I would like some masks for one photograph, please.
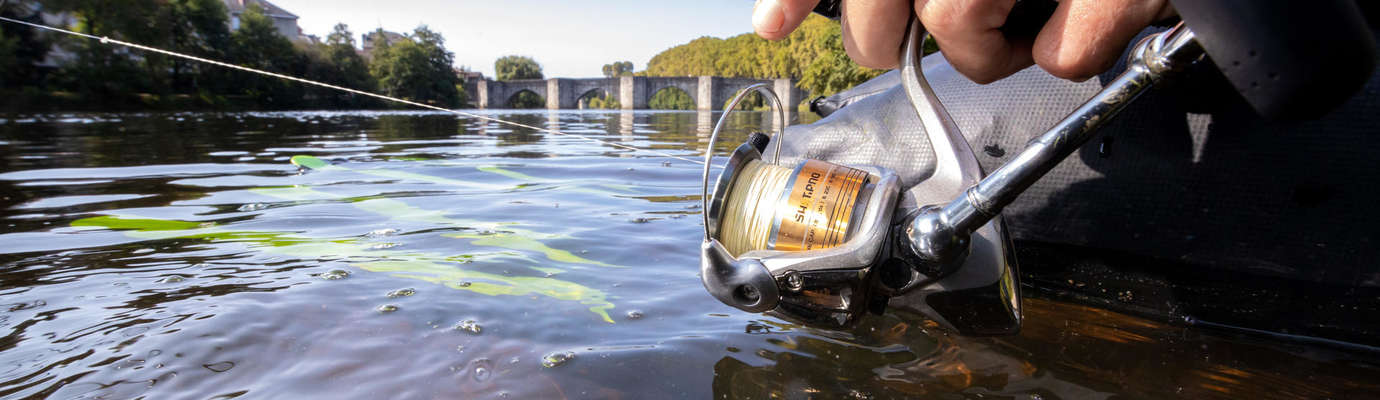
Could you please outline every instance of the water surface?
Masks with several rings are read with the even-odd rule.
[[[914,315],[873,316],[851,332],[820,331],[726,307],[705,293],[698,278],[700,165],[587,141],[441,114],[404,112],[293,112],[220,114],[10,115],[0,121],[0,336],[0,397],[103,398],[996,398],[1359,398],[1380,394],[1375,356],[1185,328],[1075,304],[1028,297],[1024,331],[1017,337],[978,339],[952,336]],[[492,112],[494,116],[679,156],[696,157],[705,145],[714,114],[689,112]],[[772,129],[770,118],[746,112],[733,120],[720,151],[731,149],[751,131]],[[292,164],[293,156],[312,156],[326,162],[308,169]]]

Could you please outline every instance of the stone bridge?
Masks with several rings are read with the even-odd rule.
[[[696,103],[698,110],[721,110],[725,104],[736,92],[749,85],[768,82],[788,110],[794,112],[806,93],[795,85],[795,81],[788,79],[759,79],[704,76],[694,77],[646,77],[624,76],[615,78],[562,78],[505,81],[481,80],[466,84],[466,90],[478,108],[504,108],[519,92],[528,91],[544,98],[548,109],[571,109],[578,108],[580,100],[588,95],[612,95],[624,109],[646,109],[652,96],[663,89],[674,88],[683,91]]]

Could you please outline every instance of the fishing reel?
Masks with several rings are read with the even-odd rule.
[[[730,155],[710,194],[709,175],[713,152],[706,152],[703,187],[705,236],[701,249],[701,275],[706,289],[721,302],[748,312],[764,312],[809,325],[833,329],[849,327],[868,312],[896,311],[920,314],[962,335],[1009,335],[1020,331],[1021,307],[1017,267],[1000,215],[1002,209],[1089,139],[1102,126],[1147,89],[1205,59],[1193,32],[1182,24],[1144,39],[1131,50],[1125,71],[1077,109],[1033,141],[1010,161],[985,177],[971,148],[925,79],[920,66],[924,28],[913,18],[901,55],[901,82],[934,151],[935,171],[912,188],[901,188],[896,174],[881,166],[841,165],[808,159],[790,167],[778,165],[784,127],[772,138],[756,133]],[[785,122],[785,114],[776,96],[763,85],[753,85],[738,94],[710,136],[711,149],[732,108],[752,90],[762,94]],[[771,165],[761,159],[770,141],[776,141],[776,154]]]
[[[779,166],[784,129],[778,130],[772,164],[762,159],[772,138],[757,132],[731,153],[710,193],[709,168],[713,163],[712,151],[706,155],[703,192],[705,237],[701,250],[703,283],[709,292],[724,303],[749,312],[766,312],[805,324],[834,329],[850,326],[868,312],[880,313],[889,307],[918,312],[950,329],[966,335],[999,335],[1017,333],[1020,323],[1020,299],[1014,260],[999,217],[994,214],[975,224],[955,229],[939,206],[959,197],[983,177],[976,158],[920,72],[920,49],[924,30],[914,21],[902,56],[903,83],[936,152],[935,174],[914,187],[904,191],[896,173],[882,166],[840,165],[810,158],[791,166]],[[710,148],[735,105],[752,91],[760,92],[784,121],[785,115],[776,96],[763,85],[752,85],[737,94],[711,134]]]

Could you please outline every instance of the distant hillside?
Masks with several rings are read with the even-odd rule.
[[[637,74],[648,76],[687,76],[706,75],[760,78],[797,78],[802,88],[811,92],[812,96],[829,95],[863,82],[884,72],[859,66],[848,59],[842,43],[839,23],[812,14],[788,38],[775,42],[762,39],[751,32],[724,39],[709,37],[702,37],[666,50],[653,57],[648,63],[646,69]]]

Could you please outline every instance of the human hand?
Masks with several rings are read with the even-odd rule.
[[[990,83],[1035,64],[1056,77],[1079,81],[1093,77],[1111,67],[1132,38],[1152,22],[1175,14],[1167,0],[1063,0],[1035,38],[1008,37],[1000,30],[1017,0],[843,0],[841,21],[845,48],[851,59],[866,67],[886,69],[897,67],[899,52],[910,15],[914,12],[942,50],[947,60],[956,70],[977,83]],[[804,20],[820,0],[757,0],[752,19],[756,34],[771,41],[784,38]]]

